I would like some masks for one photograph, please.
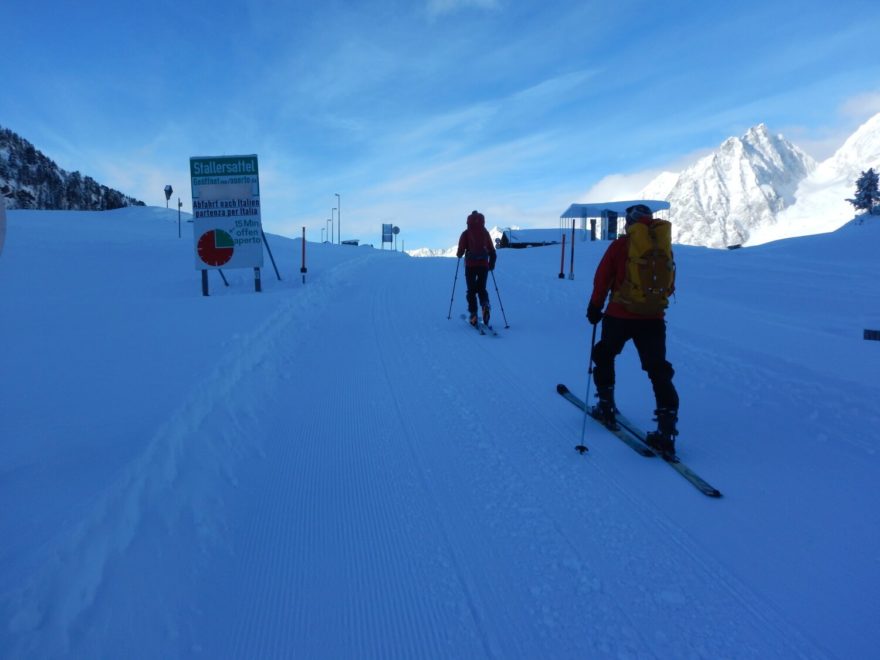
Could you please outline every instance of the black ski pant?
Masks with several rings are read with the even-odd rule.
[[[465,266],[465,279],[467,287],[466,299],[468,304],[468,311],[472,314],[476,313],[477,309],[477,297],[482,308],[489,305],[489,296],[486,288],[489,272],[487,267]]]
[[[615,387],[615,359],[622,351],[627,341],[632,340],[638,352],[642,368],[648,375],[653,387],[657,408],[668,408],[678,410],[679,398],[672,381],[674,373],[673,367],[666,359],[666,322],[662,319],[624,319],[605,315],[602,322],[601,338],[593,349],[594,381],[597,389]]]

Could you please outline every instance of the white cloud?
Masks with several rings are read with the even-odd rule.
[[[428,14],[432,17],[455,12],[462,9],[473,8],[478,9],[493,10],[499,8],[499,4],[498,0],[428,0],[427,5]]]
[[[845,116],[852,117],[859,121],[863,121],[880,112],[880,91],[874,91],[865,93],[846,99],[840,106],[840,112]]]
[[[605,176],[585,192],[582,198],[582,202],[606,202],[636,198],[638,192],[643,188],[661,172],[657,170],[647,170],[641,172],[622,174],[617,173]]]
[[[880,91],[870,91],[844,99],[837,107],[837,117],[829,117],[829,123],[818,127],[809,127],[798,125],[783,127],[783,135],[819,162],[832,156],[861,124],[880,112]]]

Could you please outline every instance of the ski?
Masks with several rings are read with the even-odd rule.
[[[654,456],[656,454],[652,450],[644,445],[621,428],[615,430],[604,425],[587,410],[586,405],[580,398],[575,395],[562,383],[557,386],[557,392],[574,405],[587,412],[591,418],[639,454],[646,457]]]
[[[477,330],[481,335],[485,335],[486,333],[482,328],[479,319],[477,325],[471,325],[468,320],[468,314],[461,314],[460,317],[468,326]]]
[[[620,428],[616,430],[610,428],[599,422],[602,426],[643,456],[660,456],[664,462],[668,464],[697,489],[706,496],[717,498],[722,496],[721,492],[712,486],[681,461],[678,456],[659,454],[646,444],[646,434],[628,419],[618,412],[616,416],[616,420]],[[576,396],[564,384],[557,384],[557,392],[582,410],[586,410],[586,404]]]
[[[707,482],[681,461],[677,455],[670,455],[655,452],[668,464],[705,495],[711,497],[721,497],[721,492]],[[629,420],[624,416],[618,412],[616,418],[620,426],[637,438],[643,443],[646,443],[646,433]]]
[[[497,331],[490,325],[483,323],[479,316],[476,326],[471,325],[468,321],[468,314],[461,314],[460,317],[470,327],[474,328],[482,335],[489,335],[495,337],[500,337]]]

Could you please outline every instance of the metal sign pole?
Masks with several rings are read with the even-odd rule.
[[[335,193],[337,200],[337,239],[341,245],[341,198],[339,194]]]
[[[304,285],[306,281],[306,275],[307,271],[306,264],[306,227],[302,227],[302,265],[300,271],[302,274],[302,281]]]
[[[260,230],[264,245],[265,245],[268,252],[276,274],[278,281],[282,281],[270,247],[267,240],[264,232],[261,225]]]
[[[558,277],[560,279],[564,279],[564,266],[565,248],[566,236],[563,232],[562,237],[561,259],[560,266],[560,271]]]

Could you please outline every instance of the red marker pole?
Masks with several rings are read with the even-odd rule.
[[[302,265],[300,271],[302,274],[302,281],[305,285],[307,271],[306,264],[306,229],[304,226],[302,229]]]
[[[561,259],[560,264],[560,271],[558,276],[559,280],[564,278],[564,268],[565,246],[566,236],[563,232],[562,237]]]

